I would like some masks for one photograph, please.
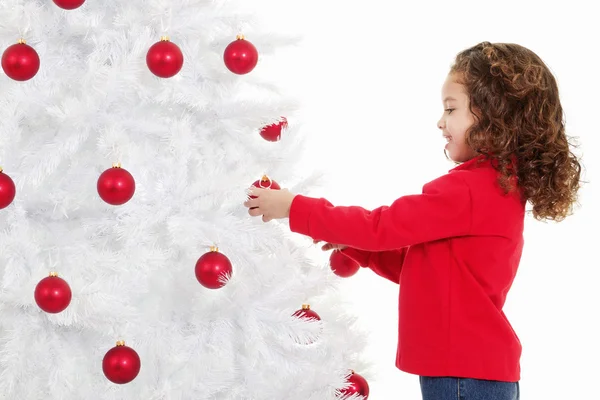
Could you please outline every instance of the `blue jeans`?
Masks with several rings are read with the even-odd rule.
[[[520,391],[518,382],[504,382],[462,378],[442,377],[419,377],[423,400],[520,400]]]

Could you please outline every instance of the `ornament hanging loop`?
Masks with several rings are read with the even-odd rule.
[[[270,189],[272,185],[272,182],[270,178],[265,174],[262,178],[259,184],[260,186],[260,188],[266,189]],[[263,182],[267,182],[267,186],[263,186]]]

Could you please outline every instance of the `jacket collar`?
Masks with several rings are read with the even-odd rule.
[[[485,157],[487,156],[483,155],[479,155],[469,160],[459,164],[455,167],[450,170],[449,172],[461,170],[469,170],[473,169],[478,168],[482,165],[490,165],[490,160]]]

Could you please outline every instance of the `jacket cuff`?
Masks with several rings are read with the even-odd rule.
[[[312,209],[316,206],[318,199],[308,197],[301,195],[296,195],[293,200],[290,208],[289,219],[289,224],[291,232],[299,233],[310,237],[309,222]]]

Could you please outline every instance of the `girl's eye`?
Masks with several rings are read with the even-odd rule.
[[[453,111],[455,110],[453,109],[447,109],[444,111],[447,111],[450,115],[452,112]]]

